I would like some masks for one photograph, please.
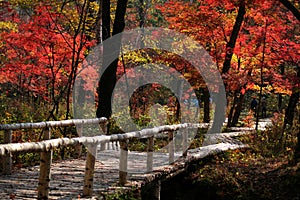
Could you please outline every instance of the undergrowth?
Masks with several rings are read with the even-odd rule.
[[[300,187],[300,163],[292,163],[294,150],[296,145],[298,131],[295,127],[299,126],[299,122],[295,120],[294,125],[282,132],[283,118],[282,114],[276,114],[272,120],[272,124],[266,130],[254,132],[252,134],[240,137],[242,141],[250,146],[250,148],[231,150],[207,157],[200,161],[185,173],[170,180],[164,183],[162,187],[162,199],[205,199],[222,199],[220,200],[245,199],[300,199],[300,194],[298,190]]]

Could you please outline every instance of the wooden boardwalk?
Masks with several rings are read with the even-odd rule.
[[[49,199],[57,199],[61,200],[74,199],[101,199],[102,193],[121,189],[126,189],[130,190],[134,188],[140,188],[158,178],[161,179],[165,179],[173,176],[183,171],[190,163],[216,152],[231,149],[241,148],[245,146],[235,144],[225,143],[219,143],[219,144],[202,147],[197,149],[189,150],[187,156],[179,158],[174,164],[159,166],[158,162],[152,173],[143,173],[139,170],[144,168],[144,161],[146,158],[146,153],[135,153],[135,163],[130,164],[136,168],[131,168],[132,172],[136,169],[137,173],[128,173],[128,183],[123,187],[119,187],[118,182],[119,171],[118,150],[112,150],[100,152],[97,156],[101,159],[96,159],[94,179],[94,193],[93,197],[87,198],[82,197],[84,175],[85,171],[85,158],[73,159],[52,163],[51,170],[51,178]],[[37,199],[37,189],[39,170],[39,166],[31,167],[14,170],[12,175],[0,175],[0,199]],[[158,154],[153,159],[161,157],[161,161],[165,161],[168,155]]]
[[[128,170],[127,183],[122,188],[119,184],[119,169],[120,153],[119,148],[101,151],[98,149],[97,157],[95,165],[94,177],[93,196],[89,198],[83,198],[83,187],[86,168],[86,159],[84,156],[78,159],[71,159],[51,163],[51,175],[49,199],[54,199],[64,200],[71,199],[102,199],[102,193],[113,192],[117,190],[129,190],[136,189],[141,190],[145,186],[156,181],[163,181],[182,172],[191,164],[208,155],[221,151],[225,151],[229,149],[245,148],[248,147],[235,138],[241,134],[246,134],[253,130],[253,128],[249,129],[234,130],[243,132],[237,132],[214,134],[206,134],[204,142],[205,146],[189,150],[186,156],[180,156],[183,152],[175,152],[175,162],[170,165],[168,164],[169,158],[169,153],[154,152],[153,159],[153,172],[146,172],[147,164],[147,153],[133,152],[128,152]],[[11,175],[0,175],[0,199],[23,199],[21,200],[37,199],[37,191],[40,166],[36,166],[26,168],[14,169]],[[262,129],[272,122],[269,120],[263,120],[259,128]]]

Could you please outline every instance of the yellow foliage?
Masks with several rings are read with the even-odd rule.
[[[12,22],[6,21],[8,22],[0,21],[0,28],[1,32],[3,30],[11,30],[15,32],[17,32],[17,24]]]

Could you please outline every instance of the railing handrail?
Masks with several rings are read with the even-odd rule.
[[[72,126],[82,124],[91,124],[106,123],[107,121],[107,119],[103,117],[101,118],[81,119],[73,119],[57,121],[52,121],[36,122],[32,122],[9,124],[0,124],[0,130],[9,130],[28,129],[36,129],[52,127],[57,127]]]
[[[105,143],[116,141],[120,142],[119,184],[125,185],[127,178],[128,146],[126,140],[134,138],[148,138],[147,157],[147,171],[153,171],[153,138],[159,134],[167,132],[168,140],[171,141],[174,139],[174,131],[181,129],[208,127],[210,124],[197,124],[189,123],[170,125],[166,125],[152,128],[148,128],[137,131],[110,135],[106,135],[107,126],[107,118],[95,118],[91,119],[76,119],[57,121],[51,121],[31,123],[4,124],[0,124],[0,130],[4,130],[4,142],[7,144],[0,144],[0,157],[2,157],[4,173],[11,174],[12,164],[12,154],[16,152],[35,152],[40,151],[41,155],[39,180],[38,189],[38,199],[47,199],[49,195],[51,163],[52,163],[52,155],[53,149],[64,146],[74,146],[80,150],[82,144],[87,145],[91,147],[87,153],[83,193],[85,195],[90,196],[93,191],[93,180],[95,163],[96,147],[100,143],[102,147]],[[37,142],[11,143],[13,130],[22,129],[41,129],[45,129],[43,139],[43,141]],[[78,133],[81,137],[71,138],[61,138],[51,139],[51,127],[61,127],[63,126],[76,126]],[[95,136],[81,136],[85,124],[99,124],[99,135]],[[169,158],[169,163],[174,162],[174,145],[170,145],[168,148]],[[183,134],[183,154],[187,147],[187,143],[188,139],[186,130]],[[100,128],[104,134],[100,134]]]
[[[170,131],[174,131],[185,128],[196,128],[201,126],[200,124],[184,123],[185,124],[166,125],[152,128],[148,128],[137,131],[130,132],[110,135],[101,135],[89,137],[84,136],[73,138],[61,138],[45,140],[40,142],[28,142],[20,143],[0,144],[0,156],[9,155],[16,152],[26,152],[35,151],[33,152],[42,151],[47,151],[52,150],[59,147],[66,146],[72,146],[80,144],[97,144],[116,141],[123,141],[128,139],[137,138],[148,138],[156,135],[160,133]]]

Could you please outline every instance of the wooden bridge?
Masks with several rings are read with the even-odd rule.
[[[91,137],[63,138],[51,139],[51,128],[56,127],[69,126],[73,126],[77,125],[78,131],[82,131],[81,127],[90,124],[98,124],[105,130],[107,120],[104,118],[97,118],[95,119],[80,119],[60,121],[53,121],[36,123],[6,124],[0,125],[0,130],[5,130],[4,139],[5,144],[0,144],[0,156],[3,167],[3,173],[0,177],[0,199],[101,199],[101,194],[118,190],[124,191],[128,190],[132,190],[136,191],[137,198],[155,199],[159,199],[160,193],[160,182],[165,180],[178,174],[185,170],[190,164],[208,155],[221,151],[247,147],[240,142],[232,137],[248,133],[253,129],[226,133],[210,134],[206,134],[204,143],[207,145],[187,151],[189,129],[205,128],[209,124],[184,124],[168,125],[121,134],[91,136]],[[11,154],[19,152],[37,152],[41,152],[40,165],[16,170],[12,169],[12,161]],[[39,142],[11,143],[12,131],[19,129],[45,129],[43,141]],[[52,151],[57,148],[64,146],[75,146],[79,155],[81,145],[89,146],[89,150],[86,155],[74,159],[52,162]],[[166,151],[157,152],[153,150],[154,138],[166,135],[171,144],[175,136],[175,132],[182,129],[181,142],[181,151],[177,149],[175,144],[169,145]],[[133,138],[144,139],[148,139],[147,152],[132,152],[128,151],[128,140]]]

